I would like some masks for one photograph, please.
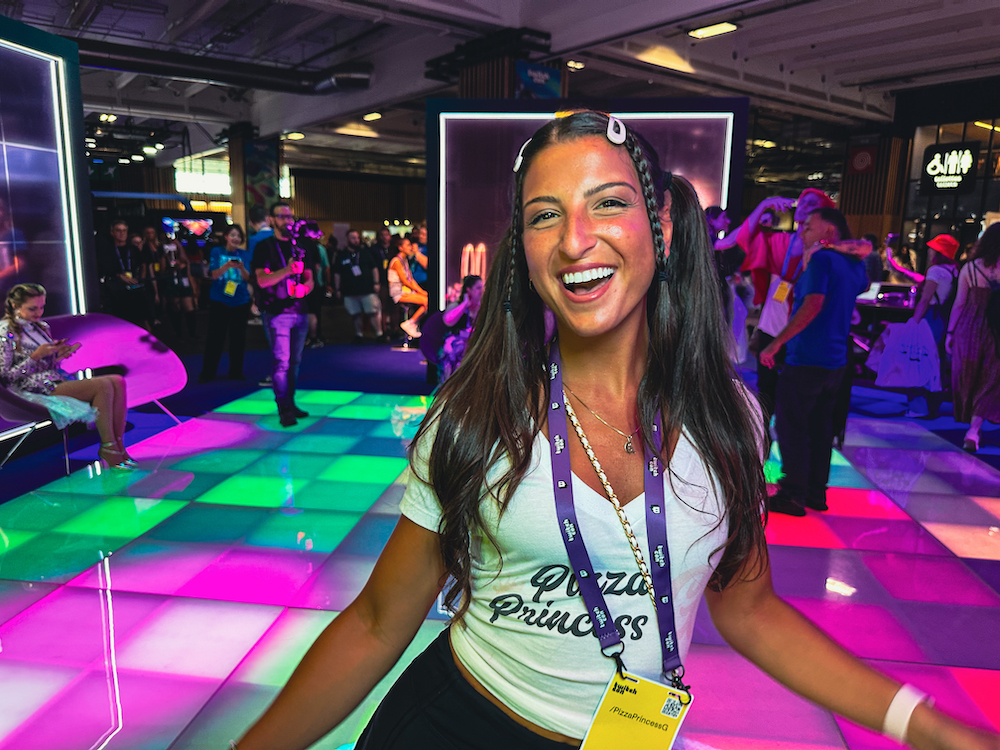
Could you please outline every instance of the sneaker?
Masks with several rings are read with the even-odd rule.
[[[311,349],[316,349],[324,347],[324,342],[319,339],[313,339],[312,341],[307,343],[307,347]]]
[[[288,427],[296,425],[298,420],[294,412],[288,412],[279,414],[279,418],[281,426]]]
[[[272,377],[269,375],[260,380],[257,384],[261,387],[270,387],[273,385],[272,381]]]
[[[780,513],[798,517],[802,517],[806,515],[804,507],[781,489],[774,495],[768,499],[768,507],[770,512]]]
[[[412,338],[419,338],[422,333],[418,330],[415,322],[411,320],[401,322],[400,327],[406,334]]]

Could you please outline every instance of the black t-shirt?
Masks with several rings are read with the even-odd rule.
[[[331,271],[340,277],[340,290],[344,296],[363,296],[374,293],[375,277],[374,273],[378,268],[378,261],[369,249],[362,247],[353,248],[349,247],[338,251],[333,261]]]
[[[288,280],[296,280],[300,282],[304,279],[304,273],[300,278],[289,277],[270,287],[257,286],[258,306],[265,312],[271,315],[275,315],[287,312],[307,314],[306,298],[288,297]],[[275,272],[287,266],[294,253],[292,243],[287,240],[279,240],[273,236],[269,236],[258,243],[254,249],[251,265],[251,271],[255,279],[257,269],[262,268],[269,272]],[[319,262],[319,254],[314,242],[305,237],[297,240],[299,251],[304,253],[305,269],[314,272],[315,267]]]
[[[102,279],[109,278],[114,278],[123,273],[130,273],[134,277],[138,277],[142,261],[138,249],[130,243],[120,247],[116,247],[113,241],[105,241],[98,244],[97,249],[97,262],[99,275]]]

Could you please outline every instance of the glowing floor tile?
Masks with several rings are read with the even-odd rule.
[[[944,556],[948,555],[947,550],[924,528],[910,519],[905,520],[880,519],[830,516],[824,519],[829,527],[843,540],[847,549],[874,550]]]
[[[972,497],[971,499],[980,507],[984,509],[992,515],[996,520],[1000,521],[1000,499],[984,497]],[[988,525],[997,525],[995,524],[985,524]]]
[[[922,662],[928,661],[927,655],[905,626],[885,607],[860,603],[845,603],[790,597],[787,601],[832,638],[854,654],[861,657]]]
[[[775,484],[783,475],[781,464],[779,461],[769,460],[764,464],[764,472],[766,481],[770,484]]]
[[[0,580],[0,626],[16,615],[47,595],[56,589],[56,585],[35,582],[17,581],[8,581]]]
[[[104,671],[94,670],[62,694],[58,702],[33,716],[11,739],[13,743],[39,750],[85,749],[100,745],[102,739],[111,738],[108,748],[166,748],[198,712],[218,687],[218,681],[132,673],[124,670],[119,671],[116,695]],[[118,702],[122,710],[118,716]]]
[[[220,680],[229,675],[246,653],[280,615],[281,608],[277,607],[229,602],[176,598],[169,601],[119,645],[118,658],[119,669],[134,670]]]
[[[685,662],[686,675],[691,679],[696,698],[686,719],[683,733],[685,737],[704,742],[712,748],[808,748],[844,748],[837,727],[830,713],[799,697],[773,680],[727,647],[693,645]],[[752,694],[753,700],[745,699]]]
[[[898,614],[899,621],[903,622],[933,663],[961,667],[984,668],[1000,671],[1000,641],[997,637],[1000,612],[999,607],[959,606],[931,602],[901,601],[894,602],[894,609]],[[886,655],[879,658],[893,658]]]
[[[274,512],[256,528],[246,539],[246,545],[328,553],[337,548],[348,534],[362,518],[362,513],[349,513],[318,510],[282,509]]]
[[[852,466],[842,466],[832,465],[830,471],[829,482],[830,486],[838,487],[857,488],[871,488],[874,486],[871,481],[860,473]]]
[[[386,515],[397,517],[400,515],[400,502],[405,491],[405,485],[397,481],[386,489],[368,512],[377,515]]]
[[[985,584],[960,561],[951,557],[929,557],[920,555],[863,553],[861,557],[865,564],[893,597],[904,600],[934,602],[959,605],[1000,607],[1000,596]]]
[[[22,663],[9,658],[2,658],[0,662],[0,705],[4,706],[0,714],[0,748],[8,748],[12,750],[17,746],[3,741],[9,735],[22,723],[72,682],[80,673],[80,669],[39,664]],[[29,746],[22,744],[22,748]]]
[[[258,507],[269,507],[294,506],[297,494],[310,482],[306,479],[248,476],[235,476],[227,479],[198,498],[198,502]]]
[[[93,534],[101,533],[124,538],[133,538],[138,537],[181,509],[187,504],[183,501],[173,500],[155,500],[143,498],[111,498],[56,527],[55,531],[70,534]]]
[[[14,499],[0,505],[0,528],[5,530],[14,529],[25,531],[40,531],[49,530],[75,516],[94,507],[102,501],[96,496],[57,493],[42,490],[30,493]]]
[[[243,398],[220,406],[212,411],[224,414],[228,413],[262,415],[269,415],[276,413],[276,406],[273,400],[269,402],[261,399],[247,398]]]
[[[326,562],[317,575],[304,586],[289,606],[296,607],[340,611],[347,607],[358,595],[371,574],[375,561],[375,555],[358,555],[334,554]]]
[[[414,424],[407,422],[393,421],[391,420],[387,422],[381,422],[369,432],[369,436],[381,438],[411,439],[416,430],[419,425],[419,420]]]
[[[821,517],[813,512],[809,512],[806,517],[793,517],[776,513],[769,514],[765,535],[769,545],[777,545],[824,548],[831,549],[841,549],[847,547],[844,543],[824,521]]]
[[[103,591],[70,587],[62,587],[25,610],[0,627],[0,639],[3,645],[3,657],[26,662],[35,662],[83,668],[103,659],[106,647],[106,604]],[[131,594],[117,594],[114,598],[114,614],[115,630],[119,637],[123,636],[154,611],[166,600],[161,597]]]
[[[329,455],[301,452],[286,452],[282,449],[269,454],[239,472],[241,476],[251,476],[312,479],[317,477],[331,465],[333,458]]]
[[[783,546],[771,546],[769,550],[773,583],[776,592],[783,597],[797,597],[823,599],[832,602],[857,602],[886,605],[890,599],[885,589],[862,561],[861,553],[855,551]]]
[[[954,524],[988,526],[996,524],[1000,516],[1000,501],[950,494],[924,493],[910,493],[906,500],[905,511],[920,523],[933,523],[937,522]],[[996,514],[990,512],[990,503],[996,503]]]
[[[995,560],[1000,560],[1000,524],[991,527],[967,526],[944,523],[925,523],[924,527],[953,552],[961,557]]]
[[[910,517],[902,510],[888,497],[880,491],[872,489],[863,489],[832,486],[827,491],[827,502],[830,509],[825,512],[825,516],[847,516],[861,518],[872,518],[895,519],[909,521]]]
[[[392,407],[396,406],[405,407],[420,407],[427,408],[430,404],[430,397],[426,396],[417,396],[394,394],[365,393],[357,397],[352,403],[358,405]]]
[[[996,700],[1000,692],[1000,672],[993,670],[954,667],[949,670],[954,678],[992,726],[993,731],[1000,731],[1000,701]]]
[[[212,504],[192,503],[145,535],[145,540],[216,543],[225,544],[239,543],[253,529],[268,516],[269,510],[265,509]]]
[[[265,451],[253,450],[228,449],[212,451],[186,458],[171,466],[171,468],[182,471],[232,474],[244,468],[266,455]]]
[[[134,497],[180,500],[193,500],[221,482],[227,475],[219,473],[176,471],[172,469],[160,469],[149,474],[144,478],[128,487],[122,494]]]
[[[346,453],[356,445],[362,438],[361,436],[322,434],[317,434],[312,431],[304,434],[298,435],[290,440],[281,447],[281,451],[288,452],[317,453],[328,456]]]
[[[142,538],[110,557],[109,563],[112,574],[112,590],[173,595],[183,586],[226,553],[228,546],[203,544],[187,544],[175,542],[158,542]],[[71,586],[95,588],[105,585],[96,564],[69,582]]]
[[[242,547],[228,551],[180,588],[176,595],[209,599],[272,605],[290,605],[303,585],[321,566],[326,557],[326,553]]]
[[[2,559],[4,554],[12,550],[36,536],[40,532],[30,531],[23,531],[9,528],[5,529],[0,525],[0,571],[2,571]]]
[[[298,609],[289,609],[283,613],[260,641],[256,644],[229,679],[233,681],[279,688],[286,683],[298,663],[315,640],[329,623],[336,617],[337,613],[326,611]]]
[[[350,454],[355,455],[383,456],[401,458],[406,458],[406,447],[409,441],[405,441],[397,438],[390,439],[369,436],[356,444],[350,451]]]
[[[334,411],[331,416],[340,419],[350,419],[376,421],[388,420],[391,419],[393,407],[389,406],[369,406],[350,404],[339,408]]]
[[[308,431],[310,434],[352,436],[360,437],[369,434],[374,428],[385,423],[366,419],[348,419],[328,417],[311,426]]]
[[[353,482],[329,482],[315,479],[295,495],[295,508],[332,510],[350,512],[365,512],[377,501],[388,484]]]
[[[0,578],[15,580],[65,582],[85,569],[97,563],[105,556],[129,542],[127,538],[55,533],[41,533],[6,553],[0,559]]]
[[[296,402],[302,405],[322,404],[337,405],[344,405],[354,401],[363,395],[361,391],[311,390],[299,391],[296,395]]]
[[[338,554],[378,556],[384,547],[396,526],[399,519],[391,516],[368,514],[362,519],[338,548]]]
[[[320,421],[320,417],[314,416],[299,418],[296,424],[291,426],[286,426],[281,424],[280,418],[275,411],[274,415],[264,416],[255,422],[255,426],[261,430],[278,433],[286,437],[293,434],[303,432]]]
[[[72,494],[94,495],[103,497],[128,494],[126,488],[147,476],[149,472],[144,470],[129,471],[113,469],[96,470],[92,464],[71,474],[54,481],[45,487],[47,491]]]
[[[406,459],[381,456],[370,456],[349,455],[336,458],[326,470],[318,478],[328,481],[339,482],[371,483],[388,485],[395,481],[408,465]]]
[[[158,452],[169,452],[174,455],[186,453],[190,455],[200,454],[206,451],[230,448],[266,450],[277,446],[288,439],[288,435],[263,431],[256,424],[222,419],[213,419],[211,414],[186,421],[142,442],[137,448],[142,448],[142,452],[135,458],[156,457]]]

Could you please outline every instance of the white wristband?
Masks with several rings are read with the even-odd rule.
[[[883,721],[882,733],[900,743],[905,744],[908,726],[912,713],[919,704],[923,702],[933,705],[933,700],[927,694],[910,684],[904,684],[899,689],[890,704]]]

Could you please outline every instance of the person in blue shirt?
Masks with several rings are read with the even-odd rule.
[[[202,369],[198,382],[208,382],[215,379],[227,335],[229,335],[229,380],[244,380],[243,367],[246,342],[246,332],[251,302],[249,288],[251,253],[241,248],[245,240],[245,233],[240,225],[232,224],[224,236],[226,246],[217,246],[211,251],[209,271],[212,282],[209,297],[209,324]]]
[[[773,367],[774,357],[781,346],[787,344],[785,363],[779,374],[776,405],[776,425],[784,475],[779,481],[780,490],[768,500],[770,511],[804,517],[806,507],[820,511],[827,510],[826,495],[833,444],[833,414],[848,362],[850,324],[856,297],[869,286],[864,262],[848,253],[863,255],[871,251],[866,241],[844,243],[851,235],[842,212],[832,208],[822,208],[810,213],[802,232],[805,268],[794,285],[792,315],[787,325],[761,353],[761,363]]]

